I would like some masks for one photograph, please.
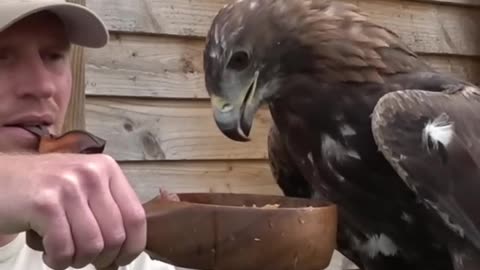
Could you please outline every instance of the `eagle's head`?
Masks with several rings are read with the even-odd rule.
[[[376,49],[389,46],[397,41],[397,36],[385,29],[368,22],[366,16],[355,6],[341,1],[323,0],[235,0],[221,9],[214,19],[207,36],[204,58],[205,84],[210,97],[215,121],[218,127],[228,138],[238,141],[248,141],[249,134],[255,114],[261,105],[279,98],[289,98],[291,94],[285,86],[295,77],[303,76],[320,77],[325,81],[331,80],[350,81],[382,81],[378,70],[387,68]]]
[[[278,89],[286,70],[292,68],[290,63],[302,63],[299,58],[308,59],[308,50],[301,50],[300,45],[292,35],[296,24],[292,23],[289,30],[280,17],[287,15],[293,8],[304,8],[302,1],[270,0],[241,0],[235,1],[221,9],[215,18],[208,33],[204,55],[204,67],[206,88],[210,96],[215,121],[219,129],[229,138],[238,141],[247,141],[255,114],[259,107],[278,94]],[[281,2],[289,2],[287,6],[283,10]]]

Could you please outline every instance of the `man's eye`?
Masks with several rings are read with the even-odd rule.
[[[60,60],[64,59],[65,55],[62,53],[52,53],[48,54],[48,60],[53,61]]]
[[[62,52],[56,51],[45,51],[41,53],[41,58],[42,56],[43,61],[48,62],[54,62],[63,60],[65,58],[66,54]]]

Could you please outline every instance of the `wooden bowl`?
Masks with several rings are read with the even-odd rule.
[[[148,235],[146,252],[153,258],[178,266],[202,270],[284,270],[316,270],[325,269],[329,264],[335,247],[337,227],[337,210],[335,205],[328,202],[266,195],[211,193],[179,193],[180,202],[166,201],[155,198],[144,204],[148,222]]]

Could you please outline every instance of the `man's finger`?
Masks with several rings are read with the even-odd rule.
[[[32,245],[44,251],[43,258],[46,265],[53,269],[64,269],[70,266],[75,252],[75,247],[72,237],[70,225],[63,207],[58,196],[53,192],[44,192],[37,195],[32,203],[31,222],[30,220],[31,230],[35,231],[38,236],[42,238],[42,247],[38,246],[37,243]],[[34,243],[38,239],[32,234],[30,234],[30,243]]]
[[[75,247],[75,255],[73,259],[72,267],[79,268],[86,266],[92,262],[104,248],[104,243],[102,235],[96,219],[90,208],[87,199],[84,194],[79,192],[67,195],[63,202],[65,206],[67,217],[71,227],[72,235]]]
[[[124,175],[120,169],[115,171],[113,178],[110,182],[113,198],[117,204],[122,215],[126,236],[125,241],[120,251],[116,261],[116,265],[123,266],[129,263],[139,255],[146,248],[146,217],[144,209],[137,196]]]
[[[64,213],[62,208],[57,214],[55,219],[44,223],[47,226],[41,226],[47,228],[44,230],[43,228],[39,229],[39,235],[43,235],[43,246],[45,251],[43,255],[43,259],[46,265],[53,269],[64,269],[68,267],[72,264],[73,258],[75,251],[74,243],[72,237],[70,226],[65,211]]]
[[[126,233],[123,225],[123,221],[121,213],[110,192],[103,192],[100,190],[91,195],[90,203],[92,211],[96,218],[104,240],[104,249],[94,261],[94,265],[101,268],[106,267],[115,261],[126,238]]]

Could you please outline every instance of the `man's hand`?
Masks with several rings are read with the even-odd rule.
[[[110,156],[102,154],[81,155],[77,154],[47,154],[43,155],[0,155],[0,178],[3,186],[0,195],[0,233],[12,233],[33,230],[42,237],[45,264],[54,269],[62,269],[72,266],[78,269],[92,263],[99,268],[115,264],[122,266],[128,264],[142,252],[146,245],[146,222],[145,213],[140,201],[116,162]]]

